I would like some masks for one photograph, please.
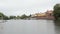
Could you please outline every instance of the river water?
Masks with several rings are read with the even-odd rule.
[[[59,26],[55,26],[53,21],[51,20],[7,20],[7,22],[1,23],[0,24],[0,34],[60,34],[60,27]]]

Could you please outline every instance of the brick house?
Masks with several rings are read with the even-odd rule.
[[[53,12],[52,10],[47,10],[47,12],[45,12],[46,14],[47,19],[54,19]]]
[[[52,10],[48,10],[44,13],[38,13],[34,14],[34,16],[33,17],[37,19],[54,19],[53,12]]]

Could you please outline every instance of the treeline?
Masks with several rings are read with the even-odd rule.
[[[20,16],[7,16],[0,12],[0,20],[3,19],[4,20],[15,19],[23,19],[30,18],[32,16],[30,15],[28,16],[24,14]],[[56,4],[53,8],[53,16],[55,17],[55,21],[59,21],[60,23],[60,3],[58,4]]]
[[[31,16],[31,15],[28,16],[24,14],[20,16],[7,16],[0,12],[0,20],[5,20],[16,19],[24,19],[32,17]]]
[[[56,4],[53,9],[54,9],[53,14],[55,18],[56,22],[57,21],[59,20],[60,22],[60,4]]]
[[[57,4],[53,7],[54,11],[53,9],[53,14],[55,18],[54,23],[56,24],[54,25],[60,26],[60,3],[58,4]]]

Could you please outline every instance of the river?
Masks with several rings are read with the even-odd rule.
[[[53,20],[7,20],[7,22],[1,23],[0,24],[0,34],[60,34],[60,27],[59,26],[55,26]]]

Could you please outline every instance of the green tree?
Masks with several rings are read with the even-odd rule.
[[[4,15],[4,14],[0,12],[0,20],[3,19]]]
[[[20,16],[15,17],[18,19],[20,19]]]
[[[60,4],[56,4],[53,9],[54,9],[53,14],[55,18],[55,20],[59,20],[60,16]]]
[[[28,16],[31,17],[31,14]]]
[[[9,20],[8,16],[4,16],[3,19],[5,20]]]
[[[15,19],[17,17],[15,16],[10,16],[9,19]]]
[[[26,19],[27,17],[24,13],[20,18],[22,19]]]
[[[0,12],[0,20],[3,19],[4,20],[8,20],[9,19],[8,16],[7,16]]]

